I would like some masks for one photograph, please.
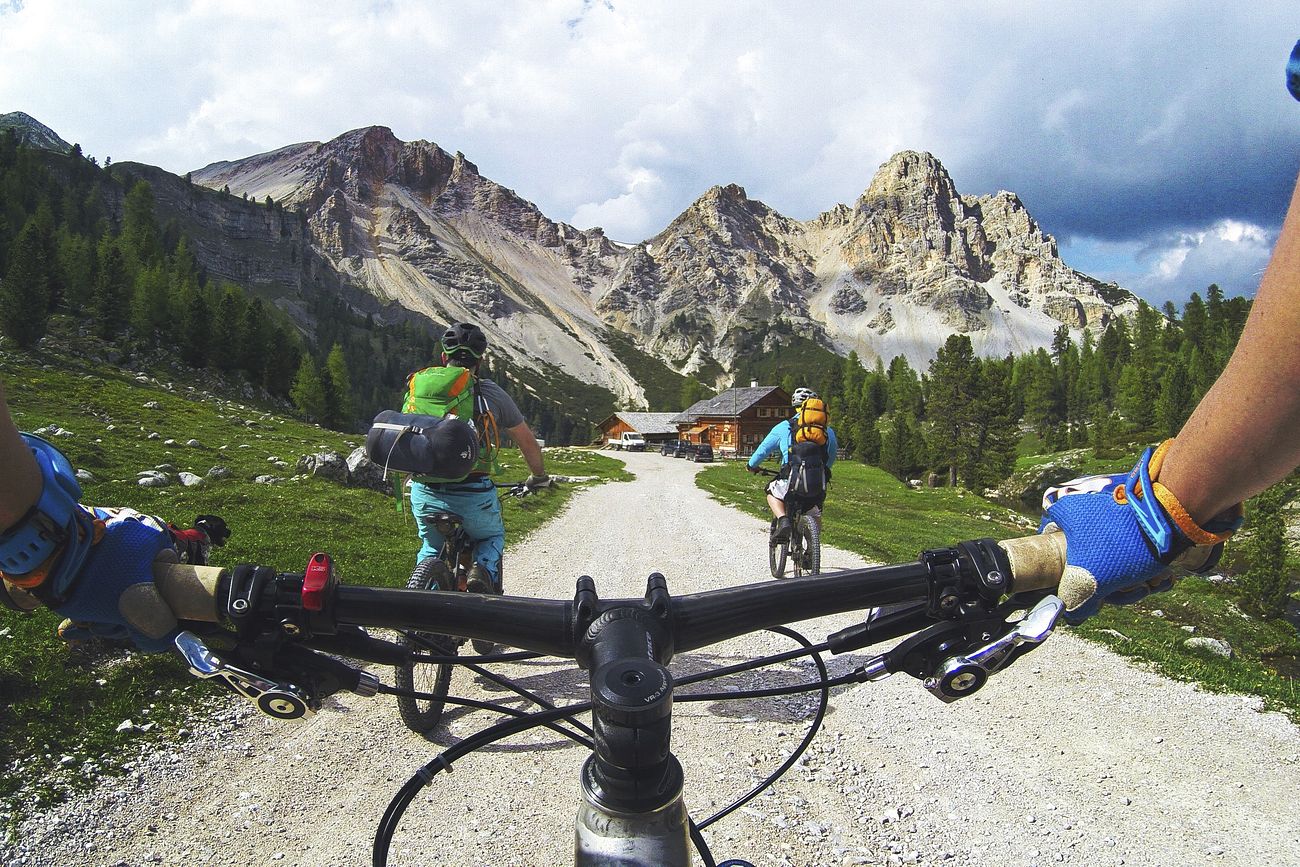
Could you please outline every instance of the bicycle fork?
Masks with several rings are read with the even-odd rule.
[[[587,623],[578,662],[590,673],[595,750],[581,769],[582,798],[576,820],[575,863],[579,867],[625,867],[629,865],[687,866],[690,862],[688,819],[683,796],[684,775],[680,763],[670,751],[673,678],[666,665],[672,655],[671,636],[665,625],[669,600],[663,575],[651,574],[646,595],[647,606],[612,607],[595,616],[598,604],[591,577],[578,579],[577,624]]]

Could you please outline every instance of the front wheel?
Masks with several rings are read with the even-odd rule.
[[[397,696],[398,711],[403,722],[410,730],[425,735],[438,724],[443,714],[453,668],[453,663],[411,663],[395,668],[395,685],[400,690],[409,690],[427,694],[427,698]],[[455,589],[452,576],[445,563],[437,557],[429,557],[419,563],[407,583],[407,589],[451,591]],[[398,644],[415,652],[447,656],[457,655],[458,643],[450,636],[421,632],[403,632],[397,640]]]
[[[784,577],[786,563],[789,546],[789,542],[778,542],[773,539],[777,524],[777,519],[773,517],[769,530],[769,566],[773,578],[780,579]]]

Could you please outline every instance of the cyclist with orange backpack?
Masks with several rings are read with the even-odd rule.
[[[774,426],[750,457],[746,469],[757,474],[760,465],[768,456],[779,453],[781,462],[780,473],[766,487],[768,504],[777,520],[773,532],[773,541],[783,542],[789,539],[792,525],[787,513],[786,500],[794,496],[808,509],[822,507],[831,475],[830,469],[836,459],[838,444],[834,429],[830,427],[825,404],[811,388],[799,387],[792,394],[793,417]]]

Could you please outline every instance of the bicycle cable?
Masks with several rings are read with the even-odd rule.
[[[489,674],[473,661],[451,656],[447,661],[465,666],[514,691],[522,697],[547,709],[531,713],[494,702],[485,702],[448,695],[443,699],[452,704],[494,711],[511,717],[449,747],[419,769],[396,793],[383,814],[376,832],[372,854],[373,867],[385,867],[392,838],[405,811],[420,789],[431,784],[438,773],[451,769],[453,762],[497,741],[542,725],[590,749],[594,747],[588,738],[562,727],[559,720],[564,720],[590,734],[591,729],[575,719],[575,715],[592,710],[590,701],[557,708],[503,676]],[[702,682],[806,656],[814,662],[821,676],[819,681],[769,689],[721,693],[701,693],[676,697],[681,702],[716,701],[791,694],[821,690],[818,708],[804,738],[782,765],[749,791],[698,824],[688,816],[689,834],[705,867],[715,867],[716,863],[702,834],[704,829],[724,818],[768,789],[802,757],[820,730],[829,704],[830,688],[855,681],[851,676],[831,679],[819,652],[826,649],[825,643],[814,645],[803,635],[788,627],[778,626],[767,630],[788,637],[800,644],[800,648],[685,677],[678,681],[679,686]],[[381,685],[380,692],[426,699],[431,695]]]

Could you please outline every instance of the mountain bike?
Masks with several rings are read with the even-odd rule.
[[[472,751],[542,725],[592,750],[581,771],[574,863],[580,867],[687,867],[692,843],[706,867],[717,865],[701,832],[767,789],[804,754],[821,724],[832,688],[908,673],[945,703],[968,696],[1050,635],[1064,606],[1051,592],[1065,568],[1064,535],[1051,533],[1000,542],[985,538],[925,552],[913,563],[848,570],[817,578],[757,583],[673,597],[662,574],[651,573],[643,599],[600,599],[593,578],[580,576],[571,601],[345,585],[323,564],[295,574],[249,564],[232,569],[163,565],[154,568],[158,590],[193,631],[182,632],[175,642],[194,674],[224,684],[276,719],[298,719],[318,710],[325,697],[344,689],[363,695],[402,693],[343,658],[392,665],[406,664],[411,651],[367,634],[365,628],[404,629],[485,639],[545,655],[574,659],[588,675],[590,700],[558,707],[517,688],[541,707],[536,711],[449,696],[446,702],[496,711],[507,718],[449,747],[415,772],[391,800],[375,833],[371,864],[385,867],[396,826],[419,792]],[[780,696],[812,691],[821,697],[808,731],[794,752],[764,780],[722,810],[696,823],[686,813],[684,770],[670,749],[673,703]],[[668,667],[674,656],[765,628],[791,638],[799,645],[790,651],[689,676],[675,675]],[[674,696],[674,689],[803,657],[811,659],[819,674],[808,682],[759,689],[700,691]],[[839,631],[816,644],[780,624],[889,605],[891,613]],[[821,653],[841,654],[899,638],[896,646],[831,679]],[[208,648],[224,640],[221,656]]]
[[[772,577],[776,579],[784,579],[787,560],[791,566],[792,578],[820,574],[821,558],[820,544],[821,508],[817,506],[807,507],[795,497],[787,497],[786,502],[786,513],[791,522],[791,534],[786,540],[777,542],[775,536],[779,518],[771,518],[768,537],[769,565]],[[781,475],[776,471],[760,467],[756,470],[760,475],[775,477]]]
[[[397,696],[397,708],[403,722],[410,730],[427,735],[440,721],[444,711],[456,657],[465,639],[452,635],[407,630],[402,632],[396,644],[411,651],[411,662],[394,667],[395,687],[410,694]],[[476,576],[485,586],[475,587],[470,575],[476,571],[474,556],[475,541],[465,532],[462,517],[448,511],[431,516],[435,527],[445,540],[437,555],[422,560],[415,568],[406,585],[408,589],[450,591],[499,593],[483,576]],[[495,487],[519,499],[527,496],[534,491],[521,482],[503,484],[495,483]],[[471,639],[474,649],[480,657],[486,658],[496,650],[495,642],[484,639]],[[503,578],[503,564],[498,564],[498,579]]]

